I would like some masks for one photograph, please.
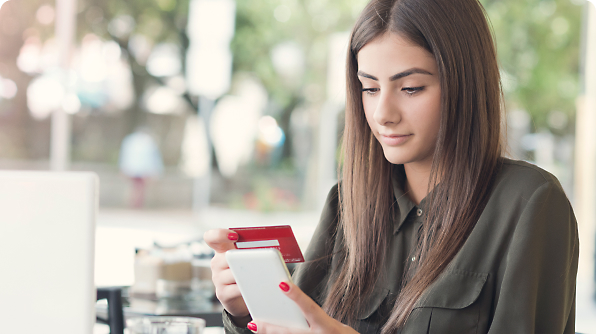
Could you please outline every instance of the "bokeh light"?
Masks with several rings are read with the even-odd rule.
[[[268,145],[272,147],[278,147],[284,136],[282,129],[278,126],[277,122],[273,117],[269,116],[263,116],[258,123],[258,136],[259,140]]]
[[[185,110],[183,107],[183,102],[181,99],[179,94],[172,88],[165,86],[160,86],[148,89],[143,98],[144,103],[143,103],[147,111],[157,114],[164,114],[181,113]]]
[[[65,94],[65,89],[57,78],[52,75],[43,75],[34,79],[28,87],[27,90],[27,105],[34,119],[41,120],[46,119],[53,111],[63,106],[62,105]]]
[[[53,23],[55,18],[55,12],[54,8],[50,5],[43,5],[37,10],[36,15],[37,21],[43,25],[49,25]]]
[[[0,77],[0,99],[11,99],[15,97],[17,93],[18,89],[18,88],[15,82],[9,79],[7,79]]]
[[[163,43],[161,44],[155,45],[147,60],[147,71],[154,76],[161,77],[178,75],[181,70],[180,50],[174,43]]]
[[[17,59],[17,65],[20,70],[26,73],[30,73],[31,74],[39,72],[41,70],[40,65],[42,46],[40,39],[36,37],[29,37],[25,42],[20,51],[20,53]]]

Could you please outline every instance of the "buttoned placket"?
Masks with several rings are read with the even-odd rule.
[[[422,228],[422,224],[424,216],[424,210],[419,207],[414,205],[411,208],[407,217],[404,222],[404,225],[411,225],[414,230],[410,237],[412,247],[409,255],[406,259],[406,267],[409,267],[410,269],[407,274],[406,280],[410,280],[415,272],[417,270],[410,270],[418,265],[418,257],[414,252],[416,245],[420,240]]]
[[[415,215],[413,219],[413,224],[415,224],[419,226],[416,230],[415,239],[416,237],[416,242],[419,243],[422,232],[423,223],[424,217],[423,215],[424,213],[423,209],[419,207],[415,207]],[[412,256],[409,260],[413,263],[417,260],[417,256]]]

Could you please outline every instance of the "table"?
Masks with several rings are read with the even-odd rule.
[[[145,316],[183,316],[198,317],[204,319],[207,327],[223,327],[222,316],[223,307],[216,298],[204,299],[184,297],[156,298],[143,298],[136,296],[131,296],[128,291],[128,287],[122,287],[122,294],[123,314],[125,319],[134,317]],[[107,301],[103,300],[96,303],[96,314],[99,318],[108,319]]]

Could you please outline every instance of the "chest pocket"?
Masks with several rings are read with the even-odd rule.
[[[385,288],[375,290],[362,308],[358,311],[357,318],[359,320],[364,320],[370,317],[374,312],[378,311],[381,304],[386,298],[389,292],[389,290]]]
[[[377,288],[371,295],[360,309],[357,315],[357,326],[356,330],[360,333],[379,333],[380,331],[381,320],[383,319],[383,315],[381,311],[381,305],[386,299],[389,293],[389,290],[385,288]]]
[[[488,274],[471,272],[459,270],[451,270],[442,274],[428,289],[417,304],[411,315],[410,319],[404,329],[403,333],[460,334],[477,333],[480,319],[483,313],[482,306],[478,299],[488,278]]]

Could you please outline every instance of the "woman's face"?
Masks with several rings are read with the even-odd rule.
[[[382,146],[386,159],[393,164],[405,164],[414,167],[430,168],[439,130],[441,106],[441,92],[436,63],[431,53],[394,33],[386,33],[365,45],[357,54],[358,70],[358,77],[362,85],[362,99],[367,121],[373,133]]]

